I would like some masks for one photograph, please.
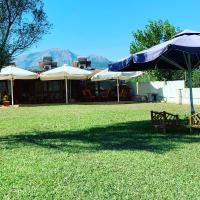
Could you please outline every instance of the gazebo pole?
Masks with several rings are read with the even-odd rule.
[[[12,107],[14,104],[14,100],[13,87],[13,79],[11,79],[11,97]]]
[[[66,104],[68,104],[68,91],[67,78],[65,78],[65,85],[66,99]]]
[[[193,101],[193,97],[192,86],[192,76],[191,61],[191,57],[188,53],[188,80],[189,84],[190,96],[190,102],[191,110],[191,114],[194,114],[195,112]]]
[[[117,77],[117,98],[118,104],[120,102],[119,95],[119,79]]]

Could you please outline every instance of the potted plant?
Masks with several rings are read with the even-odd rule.
[[[10,106],[9,96],[5,94],[2,99],[3,101],[3,106]]]

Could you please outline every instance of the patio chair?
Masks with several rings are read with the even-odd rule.
[[[164,111],[163,112],[151,111],[151,122],[152,126],[156,129],[160,128],[163,129],[163,133],[166,133],[166,129],[169,128],[175,128],[180,127],[180,125],[179,116],[177,115],[172,114]]]
[[[129,88],[126,86],[124,86],[120,88],[120,92],[119,93],[120,99],[125,100],[129,100],[130,98]]]
[[[107,101],[112,100],[112,90],[110,89],[106,89],[102,91],[102,93],[101,97],[103,101]]]
[[[195,128],[200,128],[200,113],[196,113],[190,116],[189,117],[189,125],[190,131],[191,133],[193,128],[197,129]]]
[[[89,101],[95,101],[96,98],[92,93],[90,89],[84,89],[83,88],[82,93],[84,100]]]

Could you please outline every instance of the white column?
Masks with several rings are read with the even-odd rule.
[[[136,95],[139,95],[139,84],[140,83],[136,82]]]
[[[182,89],[178,89],[177,92],[178,100],[177,98],[177,102],[180,106],[182,103]]]

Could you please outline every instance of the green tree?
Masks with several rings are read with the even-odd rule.
[[[43,8],[43,0],[0,0],[0,69],[4,65],[6,65],[11,62],[16,55],[18,55],[26,50],[41,39],[44,34],[48,33],[51,26],[47,20],[46,14]]]
[[[192,74],[193,87],[200,87],[200,69],[197,69],[193,71]],[[188,79],[186,82],[186,86],[188,86]]]
[[[130,45],[130,53],[133,54],[135,53],[151,47],[171,39],[174,37],[177,32],[180,32],[180,29],[175,27],[172,25],[167,21],[158,20],[156,21],[149,21],[144,30],[136,30],[138,31],[132,33],[133,39],[133,40]],[[154,69],[156,70],[147,71],[147,80],[172,80],[183,79],[184,77],[184,72],[179,70],[176,71],[172,70],[168,70]],[[143,80],[146,78],[144,77],[141,79]]]

